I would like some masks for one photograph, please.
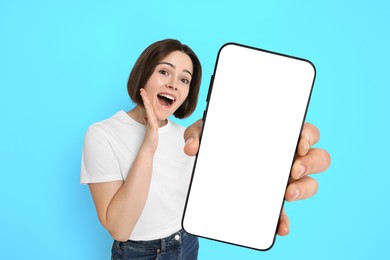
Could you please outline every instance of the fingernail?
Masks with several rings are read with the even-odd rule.
[[[306,169],[304,165],[300,164],[298,170],[298,178],[302,177],[304,174]]]
[[[193,137],[189,137],[185,142],[185,144],[189,144],[192,143],[193,139]]]
[[[300,197],[300,193],[299,189],[295,188],[294,188],[292,192],[292,196],[293,200],[296,200]]]
[[[309,142],[305,142],[304,148],[306,153],[309,151],[310,147],[310,146]]]

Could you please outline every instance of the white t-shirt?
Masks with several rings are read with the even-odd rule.
[[[152,240],[167,237],[181,228],[181,221],[193,166],[194,159],[184,154],[184,127],[168,120],[167,124],[159,129],[159,144],[154,158],[151,184],[146,205],[129,239],[134,240]],[[124,111],[120,111],[108,119],[91,125],[86,132],[83,148],[80,183],[93,183],[125,180],[142,143],[145,132],[145,126],[134,120]]]

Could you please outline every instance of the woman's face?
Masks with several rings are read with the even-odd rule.
[[[174,51],[161,60],[157,65],[151,76],[147,82],[144,88],[154,109],[157,120],[161,121],[166,119],[171,115],[181,106],[188,96],[193,70],[192,61],[188,55],[179,51]]]

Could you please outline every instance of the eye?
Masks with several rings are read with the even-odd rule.
[[[169,74],[167,70],[163,69],[161,69],[157,72],[163,75],[168,75]]]
[[[181,79],[181,80],[184,84],[188,85],[190,82],[188,79],[184,78]]]

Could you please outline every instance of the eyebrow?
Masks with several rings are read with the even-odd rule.
[[[161,62],[156,65],[163,64],[167,65],[175,69],[176,67],[176,66],[168,62]],[[184,68],[183,72],[186,72],[191,75],[192,78],[192,74],[189,70],[185,69]]]

